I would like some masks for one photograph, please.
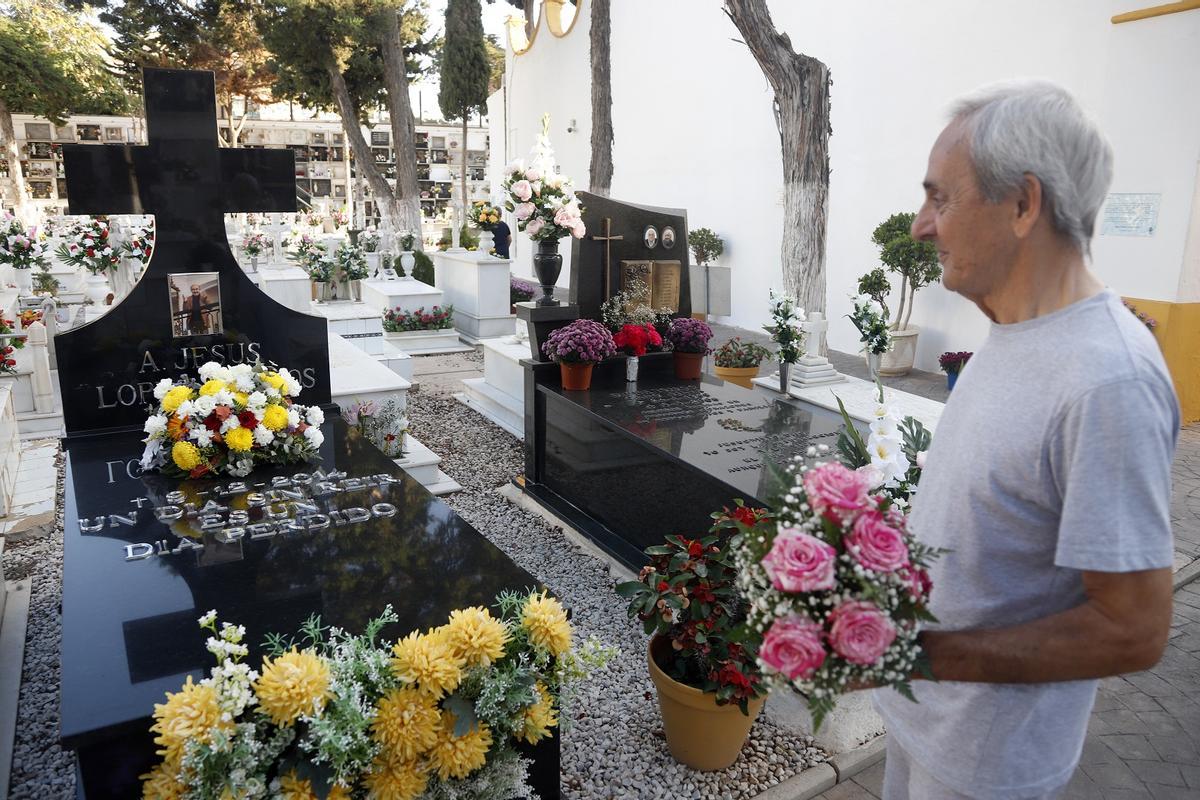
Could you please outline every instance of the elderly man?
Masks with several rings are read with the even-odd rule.
[[[1163,360],[1152,336],[1086,266],[1095,222],[1111,181],[1111,148],[1067,91],[1042,81],[992,87],[959,103],[929,156],[924,203],[912,226],[913,237],[936,244],[947,288],[973,301],[992,322],[989,338],[964,369],[939,424],[914,503],[911,526],[923,541],[947,550],[935,566],[932,611],[940,621],[921,634],[936,682],[917,681],[915,704],[886,689],[875,693],[889,732],[884,800],[1052,798],[1061,795],[1078,762],[1099,678],[1150,668],[1160,658],[1168,636],[1172,602],[1172,539],[1169,514],[1170,468],[1180,422],[1178,404]]]

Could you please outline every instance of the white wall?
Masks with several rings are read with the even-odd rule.
[[[1128,0],[1013,0],[1007,3],[943,0],[899,4],[880,0],[820,5],[772,0],[776,26],[790,36],[795,49],[825,60],[832,72],[831,181],[827,254],[830,344],[838,350],[857,350],[857,333],[843,318],[859,275],[878,265],[870,231],[892,212],[918,209],[927,154],[952,99],[982,84],[1020,76],[1046,77],[1068,86],[1099,121],[1117,153],[1113,191],[1163,194],[1158,229],[1150,238],[1099,237],[1094,244],[1095,269],[1102,279],[1124,294],[1163,300],[1198,299],[1200,279],[1183,270],[1200,158],[1200,13],[1183,13],[1114,27],[1109,17],[1128,8]],[[734,268],[733,322],[753,329],[764,322],[767,288],[782,286],[779,249],[782,220],[780,154],[769,86],[718,0],[619,1],[611,11],[615,198],[689,210],[689,227],[711,227],[726,240],[725,262]],[[543,110],[553,114],[552,138],[564,171],[586,187],[589,147],[590,72],[587,17],[590,6],[584,1],[580,21],[568,37],[557,39],[542,25],[528,53],[510,58],[506,116],[507,158],[527,155]],[[986,334],[987,321],[972,305],[936,286],[920,292],[912,320],[923,327],[917,365],[934,369],[940,351],[977,348]],[[568,119],[577,119],[579,131],[565,134]],[[517,261],[527,275],[528,246]],[[1188,271],[1197,266],[1192,245]]]

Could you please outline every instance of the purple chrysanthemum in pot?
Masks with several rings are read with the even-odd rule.
[[[707,354],[711,351],[707,343],[713,338],[713,331],[705,322],[687,317],[680,317],[672,320],[667,332],[667,337],[676,352],[687,353]]]
[[[597,363],[614,354],[615,347],[611,333],[601,324],[592,320],[580,319],[552,332],[542,347],[542,352],[550,359],[558,362],[579,363]]]

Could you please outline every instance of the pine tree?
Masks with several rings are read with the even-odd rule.
[[[440,86],[438,100],[442,114],[447,120],[462,119],[462,153],[461,202],[467,202],[467,127],[471,111],[483,111],[486,106],[491,69],[482,26],[482,12],[479,0],[449,0],[446,11],[445,38],[441,60]]]

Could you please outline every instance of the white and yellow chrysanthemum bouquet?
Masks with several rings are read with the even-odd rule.
[[[529,762],[513,749],[516,742],[536,743],[552,735],[569,695],[592,667],[601,666],[612,654],[592,641],[573,649],[573,633],[564,609],[556,599],[536,592],[502,594],[497,600],[498,616],[481,606],[455,610],[446,624],[423,633],[415,631],[391,645],[378,639],[383,627],[398,620],[390,606],[357,637],[310,618],[296,640],[270,635],[260,672],[245,664],[244,628],[224,623],[218,631],[215,611],[200,618],[200,626],[211,631],[207,648],[220,662],[207,679],[187,683],[155,708],[152,730],[162,762],[143,778],[143,798],[325,798],[343,800],[363,796],[401,800],[421,798],[530,798],[526,775]]]
[[[248,475],[256,464],[283,464],[313,459],[324,440],[320,427],[325,420],[321,407],[296,405],[294,398],[302,392],[298,379],[287,369],[270,370],[261,363],[228,366],[209,361],[198,368],[199,380],[173,381],[164,377],[153,389],[157,402],[145,424],[145,448],[141,462],[143,470],[157,470],[170,475],[197,478],[210,474]]]

